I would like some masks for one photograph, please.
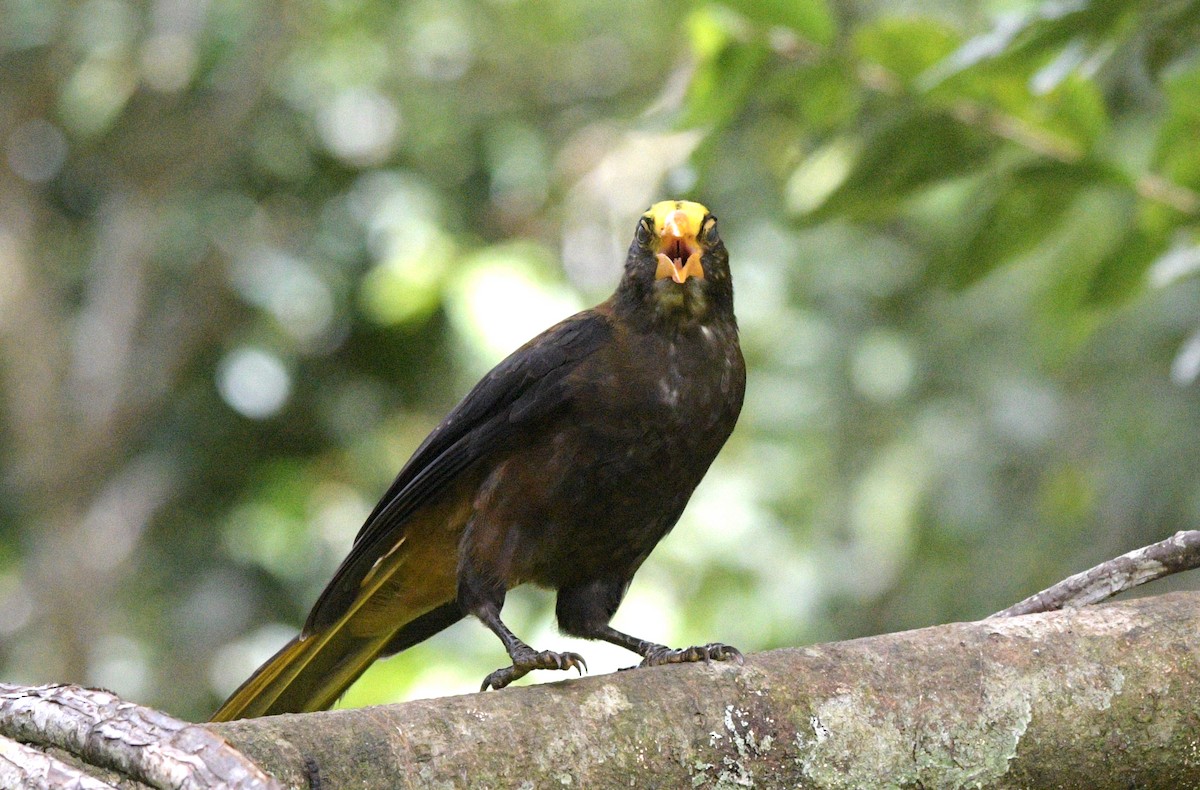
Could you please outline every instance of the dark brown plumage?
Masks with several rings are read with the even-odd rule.
[[[643,655],[643,665],[714,659],[742,660],[737,650],[721,643],[675,650],[618,632],[608,625],[638,567],[673,525],[736,422],[744,394],[745,369],[738,342],[727,254],[711,214],[696,202],[667,201],[654,205],[640,221],[620,285],[610,299],[545,331],[495,367],[421,444],[365,522],[351,550],[316,603],[300,635],[248,679],[214,715],[215,720],[327,708],[375,659],[412,646],[471,613],[500,637],[513,663],[487,676],[482,687],[500,688],[534,669],[583,668],[578,654],[534,650],[513,635],[499,618],[507,589],[529,582],[556,590],[559,628],[572,635],[613,642]]]

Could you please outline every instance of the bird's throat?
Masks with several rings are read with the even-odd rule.
[[[652,291],[652,297],[656,317],[661,321],[681,325],[691,325],[704,320],[710,312],[710,304],[703,290],[702,280],[690,279],[680,284],[669,278],[655,281]]]

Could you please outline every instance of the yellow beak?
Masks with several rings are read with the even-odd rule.
[[[683,284],[690,277],[704,279],[704,273],[701,261],[701,250],[696,238],[699,228],[686,210],[678,209],[666,214],[661,223],[659,251],[657,257],[656,279],[664,279],[670,276],[676,283]]]

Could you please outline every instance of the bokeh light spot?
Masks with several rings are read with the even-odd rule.
[[[277,413],[288,400],[291,390],[291,377],[282,361],[274,355],[259,349],[251,348],[241,348],[230,353],[222,361],[219,367],[217,379],[218,390],[223,400],[237,412],[251,419],[265,419]]]
[[[456,283],[450,304],[453,318],[484,366],[509,353],[545,329],[580,309],[581,303],[577,295],[565,287],[548,281],[545,252],[530,245],[513,244],[492,248],[477,255],[463,267],[463,274]]]
[[[394,149],[401,127],[401,118],[399,110],[392,99],[371,88],[357,87],[338,92],[318,115],[318,128],[324,143],[334,155],[350,164],[360,166],[379,164],[388,158]]]

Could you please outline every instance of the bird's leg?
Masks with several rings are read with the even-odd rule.
[[[477,563],[463,562],[459,570],[457,602],[460,610],[474,615],[500,639],[513,664],[494,671],[483,680],[481,691],[491,688],[499,690],[533,670],[540,669],[566,670],[574,668],[581,673],[587,668],[584,659],[578,654],[569,652],[537,651],[518,638],[501,620],[500,615],[506,594],[506,588],[495,571],[481,570]]]
[[[664,645],[640,639],[615,629],[608,625],[623,596],[628,582],[614,581],[595,581],[579,586],[560,589],[556,609],[557,618],[561,628],[567,633],[585,638],[603,640],[635,652],[643,657],[642,666],[717,660],[743,663],[743,656],[736,648],[722,643],[715,643],[678,649],[673,649]]]
[[[639,639],[606,625],[598,629],[593,637],[618,645],[641,655],[643,659],[639,666],[652,666],[675,663],[706,662],[713,660],[732,661],[740,665],[745,661],[740,651],[732,646],[721,643],[710,643],[705,645],[674,649],[661,644]]]
[[[512,665],[494,671],[485,678],[481,686],[481,691],[486,691],[489,687],[498,690],[535,669],[567,670],[575,667],[580,674],[586,669],[586,663],[580,655],[572,652],[536,651],[521,640],[503,623],[499,616],[499,610],[495,607],[487,607],[475,613],[478,618],[499,637],[512,661]]]

